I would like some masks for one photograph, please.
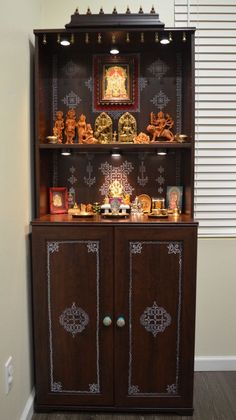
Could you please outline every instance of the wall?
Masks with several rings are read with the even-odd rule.
[[[0,176],[0,318],[0,416],[1,420],[19,420],[33,386],[31,364],[31,316],[29,308],[30,281],[29,270],[29,245],[28,241],[29,225],[31,217],[31,185],[32,181],[30,159],[30,140],[32,105],[31,98],[32,82],[30,74],[31,60],[31,48],[30,44],[33,40],[32,28],[39,25],[40,4],[38,0],[11,1],[1,2],[0,29],[0,55],[1,59],[0,76],[0,90],[1,94],[0,109],[1,131]],[[5,394],[4,365],[10,354],[13,358],[14,370],[14,383],[11,392],[7,395]]]

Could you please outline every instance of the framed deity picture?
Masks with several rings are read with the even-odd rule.
[[[111,109],[136,109],[139,101],[138,88],[138,55],[134,54],[125,56],[117,56],[113,57],[110,55],[96,55],[94,59],[93,69],[94,77],[94,107],[96,110],[107,109],[108,106]]]
[[[66,187],[53,187],[49,189],[50,199],[50,213],[52,214],[56,214],[67,213],[68,209],[68,192]]]
[[[178,208],[180,212],[182,212],[183,198],[183,187],[181,186],[167,186],[166,205],[169,210],[173,210],[177,207]]]

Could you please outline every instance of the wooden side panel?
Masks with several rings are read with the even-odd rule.
[[[196,231],[191,228],[171,228],[168,233],[166,229],[158,228],[148,228],[128,229],[116,228],[116,257],[119,262],[116,266],[116,313],[122,313],[126,320],[126,325],[122,328],[116,328],[116,348],[120,349],[116,357],[116,402],[122,406],[131,406],[165,408],[192,408],[194,332],[195,305]],[[128,372],[121,376],[120,372]]]

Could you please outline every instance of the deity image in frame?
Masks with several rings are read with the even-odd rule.
[[[125,101],[130,100],[130,86],[129,81],[130,75],[129,77],[130,72],[128,64],[118,65],[120,64],[103,64],[102,88],[102,100],[107,101],[107,100],[112,102],[115,101]]]

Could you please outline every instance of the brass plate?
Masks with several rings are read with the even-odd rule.
[[[154,218],[161,218],[159,219],[164,218],[168,218],[168,214],[164,215],[160,214],[156,214],[151,213],[147,215],[149,216],[147,217]]]
[[[129,214],[125,214],[121,213],[117,214],[113,214],[109,213],[111,214],[101,214],[101,216],[107,218],[105,217],[110,218],[122,218],[129,217]]]

